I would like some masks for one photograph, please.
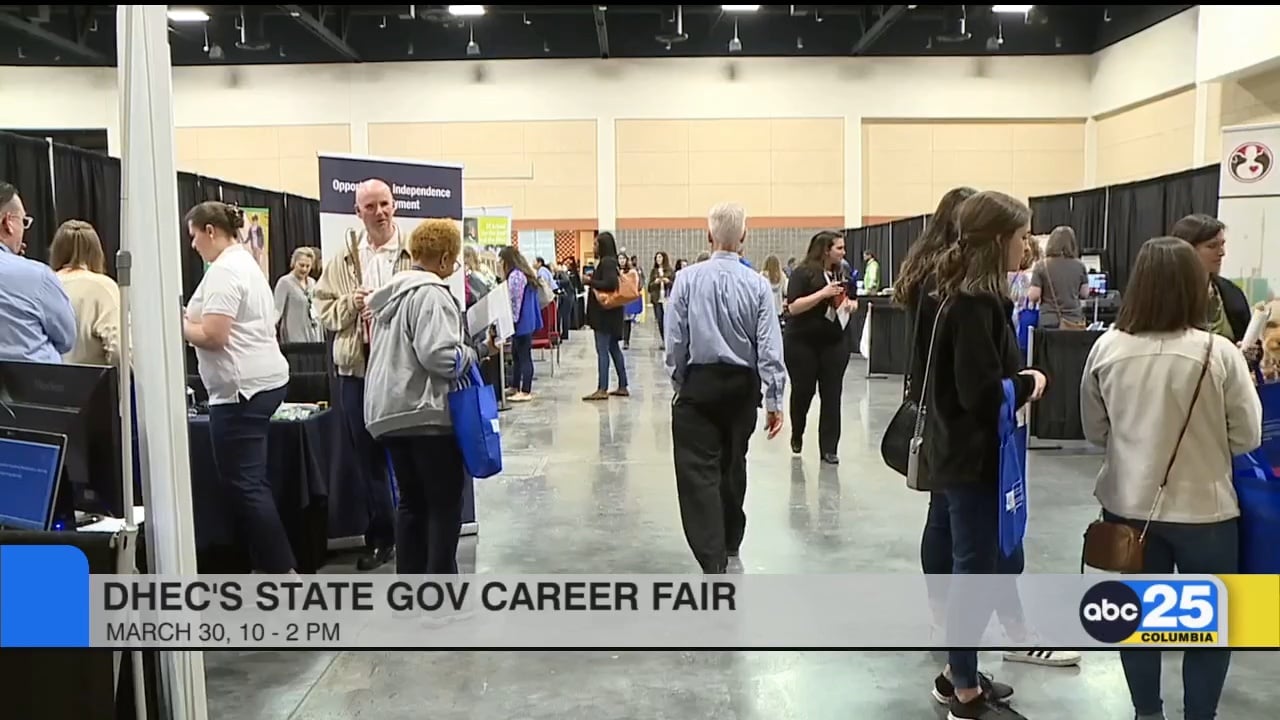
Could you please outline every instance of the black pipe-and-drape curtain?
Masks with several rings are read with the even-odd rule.
[[[1219,165],[1212,165],[1161,178],[1165,188],[1164,205],[1164,230],[1166,234],[1176,221],[1189,214],[1200,213],[1216,217],[1218,206],[1219,180]]]
[[[892,285],[898,276],[901,267],[906,258],[911,246],[923,233],[927,217],[922,215],[916,217],[901,219],[890,223],[891,247],[890,257],[881,258],[882,285],[887,287]]]
[[[222,202],[235,205],[242,208],[266,208],[269,212],[267,231],[267,249],[269,278],[273,286],[275,279],[288,272],[289,250],[285,249],[287,244],[281,221],[285,215],[285,202],[283,194],[243,185],[221,181],[216,181],[206,178],[205,182],[216,182],[220,184]],[[250,219],[246,214],[245,221],[247,226]]]
[[[208,191],[201,177],[191,173],[177,172],[177,195],[179,218],[177,237],[183,248],[183,285],[184,301],[190,299],[203,275],[205,262],[191,246],[191,241],[185,218],[187,212],[201,202],[211,199],[218,199],[216,195],[217,188],[213,187],[216,196],[211,198],[206,195]]]
[[[53,147],[53,173],[55,193],[56,219],[58,224],[73,219],[85,221],[93,225],[100,239],[105,257],[107,274],[116,278],[116,253],[120,249],[121,207],[121,164],[120,159],[56,143]]]
[[[1056,227],[1071,224],[1072,218],[1072,194],[1062,194],[1058,195],[1035,197],[1029,199],[1029,207],[1032,212],[1032,233],[1039,235],[1047,234]]]
[[[54,196],[49,158],[49,146],[48,141],[0,132],[0,182],[7,182],[15,187],[32,222],[24,235],[27,256],[47,263],[53,233],[58,224],[53,200]]]
[[[280,224],[281,232],[283,237],[284,263],[277,268],[273,250],[272,274],[278,276],[288,271],[288,262],[295,250],[301,247],[311,247],[319,251],[321,244],[319,220],[319,201],[291,194],[284,194],[284,212]],[[318,276],[320,263],[312,272]]]
[[[844,230],[845,244],[845,255],[851,266],[856,267],[860,267],[862,253],[867,246],[867,239],[868,227],[861,227]]]
[[[1107,187],[1071,194],[1071,208],[1069,220],[1066,224],[1070,225],[1074,230],[1080,250],[1101,253],[1106,244]]]
[[[890,222],[865,227],[864,250],[871,252],[880,263],[880,276],[879,280],[881,287],[887,286],[888,282],[885,277],[885,270],[888,266],[892,251]],[[865,264],[863,260],[862,253],[852,254],[846,250],[846,256],[851,266],[857,270],[859,278],[865,279]]]
[[[1104,269],[1110,274],[1110,287],[1124,291],[1139,249],[1148,239],[1164,235],[1167,231],[1164,216],[1165,187],[1161,180],[1135,182],[1109,188],[1109,199],[1107,225],[1107,243]]]

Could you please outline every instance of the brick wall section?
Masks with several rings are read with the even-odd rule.
[[[699,253],[709,249],[706,231],[693,229],[647,229],[643,230],[620,230],[615,232],[620,250],[624,250],[630,255],[636,255],[646,270],[651,267],[654,254],[659,251],[665,251],[673,263],[681,257],[693,262]],[[761,268],[766,257],[775,253],[784,264],[789,257],[802,258],[812,236],[818,232],[829,228],[750,228],[743,252],[754,267]]]

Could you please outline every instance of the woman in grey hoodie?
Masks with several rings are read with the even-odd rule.
[[[462,237],[455,221],[430,219],[417,226],[407,244],[413,268],[396,274],[390,282],[370,295],[367,301],[373,316],[364,408],[368,431],[387,449],[399,488],[399,503],[396,528],[398,574],[457,574],[456,553],[461,526],[462,496],[465,474],[462,456],[450,419],[448,394],[479,356],[493,350],[492,345],[479,353],[468,344],[462,307],[446,281],[457,270]]]

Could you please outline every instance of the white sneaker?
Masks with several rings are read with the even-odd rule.
[[[1018,662],[1053,667],[1071,667],[1079,665],[1082,659],[1081,654],[1073,651],[1057,650],[1033,650],[1029,651],[1004,651],[1003,659],[1008,662]]]

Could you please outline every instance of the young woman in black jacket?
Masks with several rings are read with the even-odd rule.
[[[591,278],[587,284],[589,288],[586,311],[587,322],[593,329],[598,363],[598,386],[596,391],[582,398],[587,401],[607,400],[612,395],[625,397],[629,395],[625,361],[620,345],[625,329],[623,307],[605,308],[600,304],[595,291],[615,292],[619,289],[620,277],[617,246],[613,235],[606,231],[598,234],[595,245],[596,264]],[[612,391],[608,390],[608,371],[611,357],[618,377],[618,388]]]
[[[1025,368],[1012,323],[1012,303],[1008,296],[1007,272],[1019,267],[1030,231],[1030,212],[1024,203],[1002,193],[985,191],[964,200],[956,213],[956,242],[937,257],[932,292],[917,295],[922,315],[936,315],[936,324],[922,320],[915,329],[915,358],[910,372],[915,384],[925,386],[923,400],[926,410],[921,488],[945,495],[951,525],[952,569],[954,575],[993,575],[1003,570],[999,538],[999,414],[1003,399],[1003,381],[1011,380],[1018,406],[1039,398],[1048,382],[1041,371]],[[999,701],[1012,692],[1006,685],[997,692],[979,676],[976,650],[951,650],[948,666],[935,681],[935,696],[948,700],[951,720],[1017,719],[1022,717]],[[960,606],[955,602],[968,584],[953,579],[948,626],[961,626],[976,619],[955,614]],[[933,358],[927,379],[924,367]]]

